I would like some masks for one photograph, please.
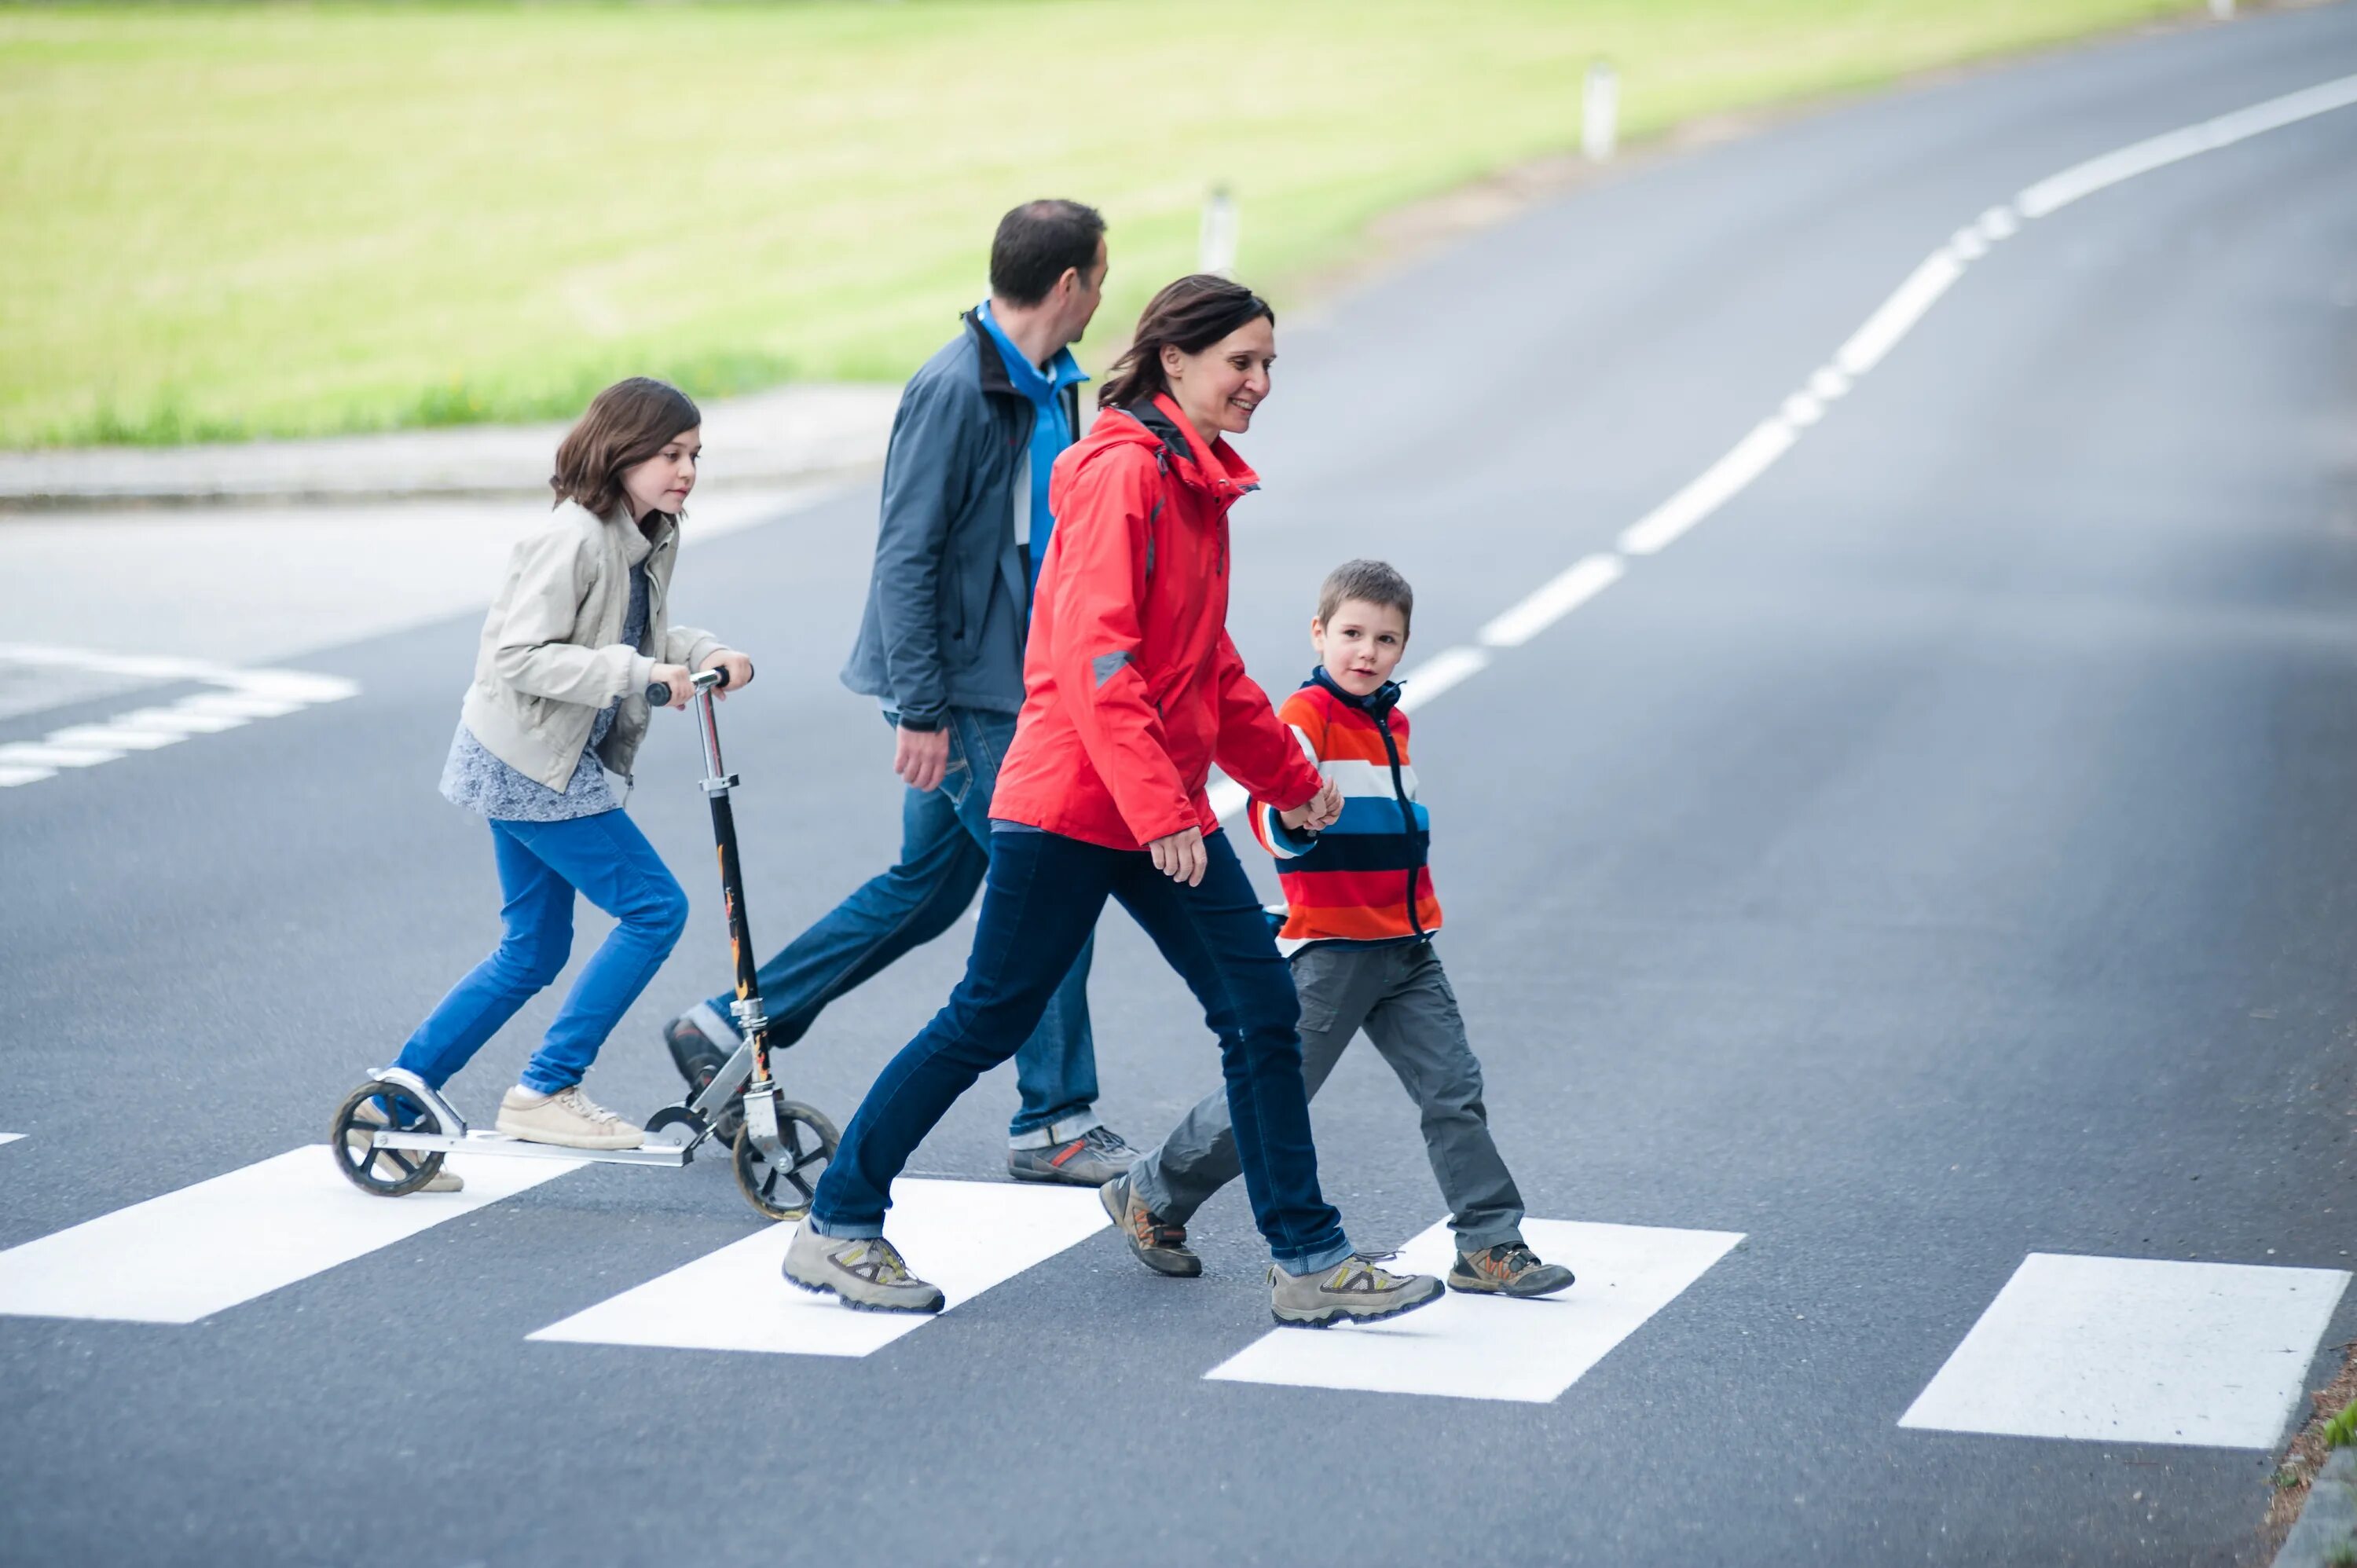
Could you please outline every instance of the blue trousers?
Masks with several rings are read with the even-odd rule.
[[[873,977],[909,951],[947,932],[971,906],[990,863],[988,811],[1000,761],[1015,733],[1015,716],[953,707],[944,719],[950,736],[950,762],[939,789],[904,791],[903,840],[897,865],[860,886],[757,971],[773,1049],[801,1040],[828,1004]],[[1016,1144],[1045,1146],[1068,1141],[1101,1123],[1094,1109],[1098,1087],[1086,992],[1093,940],[1084,940],[1029,1036],[1015,1052],[1020,1103],[1009,1129]],[[730,992],[710,998],[694,1016],[708,1036],[733,1037]]]
[[[684,894],[640,831],[619,809],[566,821],[544,822],[492,820],[490,824],[503,895],[504,934],[499,947],[453,988],[408,1040],[396,1063],[439,1089],[533,995],[553,983],[570,955],[576,891],[616,918],[618,925],[583,969],[520,1080],[526,1089],[547,1094],[579,1082],[607,1036],[671,952],[685,925],[689,907]]]
[[[1279,1265],[1297,1274],[1332,1267],[1351,1252],[1339,1216],[1319,1193],[1297,1026],[1300,1011],[1291,973],[1225,832],[1205,840],[1210,867],[1200,886],[1188,887],[1156,871],[1146,852],[1111,850],[1050,832],[996,832],[978,929],[966,974],[935,1018],[888,1064],[854,1116],[816,1191],[810,1219],[818,1233],[837,1237],[880,1236],[893,1181],[920,1141],[980,1074],[1012,1056],[1036,1025],[1109,898],[1119,900],[1188,983],[1218,1040],[1236,1146],[1254,1218]]]

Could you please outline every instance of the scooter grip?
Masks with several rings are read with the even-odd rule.
[[[669,685],[663,682],[651,682],[645,687],[644,697],[651,707],[667,706],[671,700]]]

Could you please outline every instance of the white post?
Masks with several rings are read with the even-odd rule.
[[[1240,237],[1240,213],[1236,202],[1226,186],[1214,186],[1207,197],[1201,217],[1199,249],[1199,271],[1224,277],[1231,276],[1237,262]]]
[[[2235,12],[2234,0],[2210,0],[2210,13],[2214,21],[2228,21],[2233,18]]]
[[[1590,162],[1606,162],[1613,157],[1617,142],[1618,82],[1616,70],[1609,62],[1599,59],[1592,63],[1587,71],[1583,96],[1582,152]]]

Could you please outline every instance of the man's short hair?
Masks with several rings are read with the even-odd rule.
[[[990,285],[994,295],[1017,306],[1035,305],[1046,297],[1067,269],[1075,270],[1084,277],[1096,262],[1098,244],[1107,227],[1098,211],[1076,201],[1045,199],[1027,203],[1007,212],[998,224],[990,258]]]
[[[1404,632],[1412,625],[1414,593],[1406,579],[1387,563],[1368,559],[1356,559],[1341,564],[1328,575],[1320,588],[1317,614],[1320,624],[1329,622],[1343,602],[1357,600],[1397,609],[1402,617]]]

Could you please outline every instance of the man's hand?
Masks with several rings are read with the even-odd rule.
[[[656,663],[651,672],[653,682],[663,684],[668,690],[667,705],[674,709],[683,709],[694,695],[691,672],[684,665]]]
[[[902,726],[896,730],[896,749],[892,770],[910,787],[921,792],[938,789],[946,771],[949,750],[948,730],[919,731]]]
[[[725,667],[728,676],[726,683],[716,690],[715,694],[724,701],[733,692],[750,683],[754,678],[753,665],[747,655],[729,650],[720,650],[708,657],[700,667],[703,671]]]
[[[1189,886],[1200,886],[1208,869],[1208,858],[1200,828],[1191,826],[1179,832],[1152,841],[1146,846],[1157,870]]]
[[[1330,825],[1339,819],[1344,800],[1338,786],[1329,778],[1322,781],[1318,791],[1307,802],[1295,810],[1279,812],[1279,822],[1288,830],[1316,832]]]

